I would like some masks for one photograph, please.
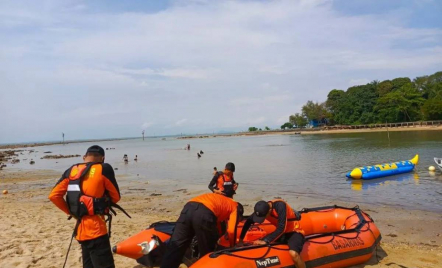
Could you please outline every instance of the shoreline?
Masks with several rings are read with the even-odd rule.
[[[63,142],[38,142],[24,143],[4,144],[0,144],[0,150],[9,149],[27,148],[32,147],[46,146],[57,145],[71,144],[92,142],[113,141],[126,140],[137,139],[137,137],[131,137],[127,138],[119,138],[99,139],[75,140],[70,140]]]
[[[1,190],[8,189],[10,194],[0,195],[0,229],[0,239],[5,242],[0,247],[0,267],[13,267],[24,268],[28,267],[43,268],[57,268],[62,266],[74,223],[66,220],[66,215],[54,206],[47,198],[50,191],[59,177],[59,172],[49,170],[11,171],[0,172]],[[410,210],[388,206],[380,206],[365,204],[359,204],[362,210],[371,215],[382,234],[381,246],[377,249],[378,260],[374,256],[369,262],[353,267],[390,267],[391,263],[401,267],[440,267],[442,252],[442,233],[439,228],[441,213],[418,210]],[[183,190],[178,185],[159,182],[135,181],[129,177],[119,176],[117,180],[120,186],[122,198],[119,204],[131,214],[132,220],[120,214],[113,221],[111,243],[113,245],[139,232],[151,224],[160,220],[175,221],[178,217],[184,203],[196,195],[208,192],[207,187],[188,186]],[[350,207],[357,204],[331,199],[283,196],[297,210],[303,207],[314,207],[333,204]],[[262,192],[248,189],[242,189],[235,198],[244,205],[246,215],[251,213],[255,202],[259,200],[274,197],[277,193],[262,194]],[[78,243],[74,241],[68,260],[68,267],[81,267],[81,252]],[[116,267],[125,268],[138,267],[135,261],[118,255],[114,255]]]
[[[428,131],[442,131],[442,126],[402,126],[400,127],[380,128],[350,129],[302,129],[280,130],[261,131],[249,132],[240,132],[229,134],[213,134],[207,135],[203,134],[199,135],[198,134],[179,137],[169,137],[167,138],[180,139],[194,139],[205,138],[228,137],[253,136],[280,135],[308,135],[331,134],[340,134],[363,133],[390,132]],[[76,141],[56,142],[26,143],[8,144],[0,145],[0,150],[45,146],[75,143],[97,142],[110,141],[125,140],[138,139],[136,136],[131,138],[120,138],[104,139],[82,140]]]

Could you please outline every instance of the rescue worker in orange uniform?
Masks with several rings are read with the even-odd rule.
[[[235,166],[233,163],[229,162],[230,163],[227,163],[223,172],[218,172],[215,167],[214,174],[214,176],[209,184],[208,188],[213,192],[215,193],[224,195],[228,197],[232,198],[238,186],[233,176],[233,174],[235,171]]]
[[[199,252],[201,257],[215,250],[220,235],[217,226],[220,222],[228,221],[227,233],[231,235],[228,240],[235,243],[236,227],[237,223],[241,220],[243,212],[243,208],[241,204],[232,199],[219,194],[212,193],[208,193],[196,197],[190,200],[184,207],[177,221],[172,235],[167,246],[165,254],[162,259],[161,268],[178,268],[194,236],[196,236]]]
[[[280,238],[289,245],[289,252],[297,268],[306,268],[305,264],[300,255],[305,241],[303,231],[300,227],[298,222],[300,219],[300,214],[292,209],[285,201],[277,199],[270,201],[260,201],[255,204],[254,213],[246,220],[241,233],[238,245],[243,245],[243,240],[248,230],[253,223],[261,223],[267,220],[272,224],[276,226],[276,230],[260,240],[253,241],[253,245],[265,245],[274,242]]]
[[[120,193],[113,169],[110,164],[104,163],[105,157],[104,149],[99,146],[95,145],[88,148],[86,153],[83,157],[84,163],[74,165],[66,170],[49,195],[49,199],[60,209],[68,215],[77,219],[77,225],[74,233],[77,240],[81,244],[82,254],[83,268],[115,268],[108,232],[104,216],[107,212],[109,202],[116,203],[120,200]],[[63,198],[66,194],[66,200]]]

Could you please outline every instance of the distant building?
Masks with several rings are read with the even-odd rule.
[[[324,118],[320,120],[313,119],[315,120],[309,120],[309,121],[306,127],[309,128],[314,128],[323,126],[328,124],[329,122],[330,121],[326,118]]]

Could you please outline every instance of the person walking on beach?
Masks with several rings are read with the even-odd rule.
[[[49,198],[57,207],[71,217],[75,218],[77,222],[73,235],[81,245],[82,253],[83,268],[114,268],[115,266],[108,233],[104,216],[109,214],[109,204],[115,205],[121,198],[119,189],[112,166],[104,162],[105,158],[105,152],[100,146],[95,145],[88,148],[85,155],[83,157],[84,163],[74,165],[65,171],[60,179],[50,193]],[[66,200],[63,198],[66,194]]]
[[[184,207],[178,219],[173,233],[167,246],[165,254],[162,259],[161,268],[178,268],[194,236],[196,237],[198,243],[199,255],[201,257],[215,250],[220,235],[217,226],[221,222],[228,221],[227,233],[232,235],[228,238],[231,243],[237,242],[233,236],[237,225],[243,214],[243,208],[241,204],[233,200],[222,195],[212,193],[208,193],[196,197],[190,200]]]
[[[235,194],[238,187],[238,182],[237,184],[235,180],[233,174],[235,171],[235,167],[234,163],[228,162],[230,163],[227,163],[223,172],[218,172],[215,166],[214,171],[214,176],[210,182],[208,186],[208,187],[212,192],[226,196],[232,198],[234,194]]]
[[[126,164],[128,162],[128,158],[127,154],[124,154],[123,159]]]
[[[137,154],[134,159],[134,161],[135,161],[139,160],[137,158]]]
[[[270,201],[260,201],[255,204],[254,212],[246,221],[241,232],[238,245],[242,246],[244,238],[248,230],[253,223],[261,223],[267,220],[276,227],[275,231],[267,235],[261,239],[253,242],[254,245],[265,245],[275,241],[282,237],[282,240],[288,244],[289,248],[289,253],[293,260],[297,268],[305,268],[306,266],[300,255],[305,241],[303,231],[299,226],[298,222],[300,219],[300,214],[295,211],[284,201],[279,199],[277,199]]]

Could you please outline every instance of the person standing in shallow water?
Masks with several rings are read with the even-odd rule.
[[[226,164],[224,171],[220,172],[219,173],[215,167],[214,170],[214,176],[210,182],[208,186],[208,187],[211,191],[215,193],[224,195],[228,197],[232,198],[235,193],[236,195],[236,191],[238,187],[238,183],[235,180],[233,174],[235,171],[235,164],[230,162]]]
[[[124,154],[123,159],[126,164],[128,162],[128,158],[127,154]]]

